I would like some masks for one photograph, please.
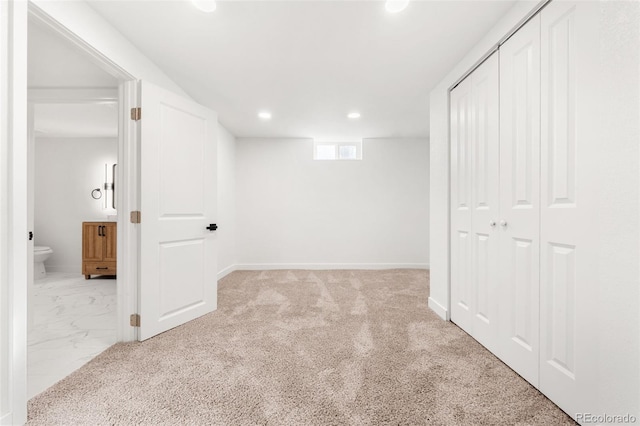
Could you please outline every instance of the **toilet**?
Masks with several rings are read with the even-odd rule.
[[[50,247],[42,246],[34,246],[34,280],[41,279],[46,277],[46,272],[44,262],[49,258],[53,251]]]

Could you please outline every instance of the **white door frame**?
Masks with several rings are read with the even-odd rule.
[[[27,224],[27,61],[27,3],[19,1],[0,1],[0,424],[20,424],[26,421],[27,411],[26,388],[27,306],[28,253]]]
[[[119,103],[118,182],[117,200],[118,206],[118,291],[117,341],[137,340],[137,330],[129,325],[129,316],[138,310],[138,227],[129,221],[129,211],[138,210],[139,203],[138,184],[138,125],[128,118],[128,110],[139,105],[136,78],[31,2],[23,0],[0,1],[0,380],[0,424],[24,424],[27,419],[26,355],[27,351],[27,319],[28,247],[28,213],[27,60],[27,32],[29,19],[37,20],[77,47],[102,68],[120,81],[118,92]]]

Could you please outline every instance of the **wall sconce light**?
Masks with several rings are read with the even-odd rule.
[[[104,194],[103,209],[116,209],[116,198],[115,193],[116,183],[116,172],[117,164],[113,164],[111,168],[111,179],[109,179],[108,172],[109,168],[108,164],[105,164],[104,169],[104,183],[102,188],[96,188],[91,191],[91,197],[96,200],[102,199]]]
[[[109,168],[108,164],[105,164],[104,179],[104,184],[103,188],[105,193],[103,208],[106,209],[116,209],[115,184],[115,180],[117,163],[111,166],[111,175],[109,178]]]

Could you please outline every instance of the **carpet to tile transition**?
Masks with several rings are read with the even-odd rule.
[[[498,424],[573,424],[572,420],[545,397],[452,323],[444,322],[427,308],[429,271],[412,270],[362,271],[286,271],[234,272],[219,282],[217,311],[141,343],[116,344],[70,376],[29,401],[29,425],[259,425]]]

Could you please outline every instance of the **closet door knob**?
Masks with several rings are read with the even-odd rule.
[[[492,219],[489,223],[489,226],[493,228],[494,227],[496,226],[496,222],[493,220]]]
[[[504,219],[500,221],[500,226],[504,228],[508,227],[507,226],[507,224],[506,219],[505,221]]]

